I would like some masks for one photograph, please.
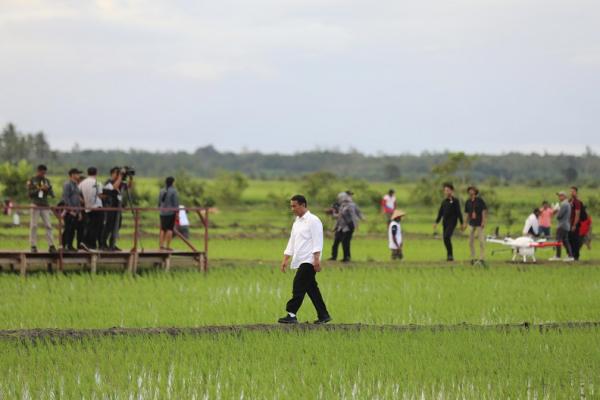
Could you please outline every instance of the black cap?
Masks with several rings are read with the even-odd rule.
[[[350,196],[354,195],[354,192],[352,190],[348,189],[347,191],[346,189],[346,194],[350,195]]]
[[[83,172],[81,171],[76,168],[73,168],[68,171],[68,175],[79,174],[80,174]]]

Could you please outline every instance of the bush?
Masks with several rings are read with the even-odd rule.
[[[209,190],[212,199],[207,198],[206,200],[214,200],[217,205],[233,205],[241,203],[242,194],[248,186],[248,180],[246,176],[239,172],[229,172],[223,171],[218,174],[214,181],[210,185]]]
[[[6,162],[0,165],[0,182],[3,186],[2,194],[7,198],[9,198],[15,201],[22,201],[27,199],[27,191],[26,182],[32,175],[32,171],[33,167],[25,160],[21,160],[17,165]]]

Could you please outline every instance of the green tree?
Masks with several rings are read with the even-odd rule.
[[[22,160],[15,164],[8,162],[0,163],[0,182],[3,187],[2,193],[4,197],[13,199],[15,201],[23,201],[27,199],[27,191],[26,182],[31,176],[33,167],[27,161]]]

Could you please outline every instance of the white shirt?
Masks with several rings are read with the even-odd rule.
[[[296,217],[286,249],[285,248],[284,254],[292,257],[291,269],[298,269],[301,264],[306,263],[312,264],[314,258],[313,253],[320,252],[322,256],[323,242],[323,225],[318,217],[308,211],[301,217]]]
[[[523,234],[526,235],[530,234],[529,231],[532,228],[535,235],[539,235],[539,222],[537,217],[532,212],[526,220],[525,225],[523,229]]]
[[[390,210],[395,210],[396,203],[396,199],[395,195],[391,195],[391,196],[388,194],[384,195],[383,200],[385,207]]]
[[[389,249],[396,250],[397,250],[402,243],[402,239],[401,224],[396,221],[391,221],[389,225],[388,232],[389,245]],[[393,226],[397,227],[397,230],[395,234],[395,236],[393,232]],[[394,239],[394,235],[396,239],[396,243],[395,244]],[[398,243],[398,247],[396,244],[397,243]]]
[[[179,215],[179,225],[182,226],[189,226],[189,222],[188,218],[187,213],[184,206],[180,206]]]
[[[102,207],[102,200],[99,195],[102,194],[103,189],[102,184],[97,181],[96,177],[86,177],[79,185],[79,188],[82,194],[84,201],[84,205],[86,209],[98,208]]]

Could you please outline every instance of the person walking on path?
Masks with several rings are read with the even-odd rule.
[[[385,217],[388,224],[392,219],[392,213],[396,210],[397,202],[394,189],[389,189],[388,193],[381,198],[381,212]]]
[[[81,172],[76,167],[68,171],[69,178],[63,186],[62,201],[64,206],[77,208],[81,206],[81,193],[78,186]],[[65,210],[63,214],[64,216],[64,227],[62,239],[62,245],[64,250],[70,252],[77,251],[73,246],[73,241],[79,224],[81,219],[81,210]]]
[[[37,253],[37,231],[38,219],[41,218],[46,230],[46,238],[49,248],[49,252],[55,253],[56,249],[53,238],[51,219],[52,213],[49,207],[48,197],[54,197],[53,189],[49,180],[46,176],[48,168],[44,165],[38,165],[36,175],[27,181],[28,192],[31,203],[30,236],[31,253]]]
[[[469,197],[465,204],[465,221],[470,227],[469,243],[471,259],[471,264],[473,265],[477,263],[484,264],[485,244],[485,240],[484,231],[487,220],[487,206],[483,199],[479,195],[479,190],[474,186],[470,186],[467,190]],[[479,259],[476,258],[475,241],[476,236],[480,246],[480,252]]]
[[[178,193],[174,186],[176,180],[172,177],[167,177],[165,181],[165,187],[160,190],[159,197],[158,206],[160,209],[160,223],[161,227],[159,241],[159,245],[161,250],[173,251],[170,246],[173,235],[173,230],[175,226],[175,222],[179,207]]]
[[[287,246],[284,252],[284,257],[280,269],[284,273],[291,258],[290,268],[297,271],[293,282],[292,298],[288,302],[286,306],[287,315],[279,319],[278,323],[292,324],[298,322],[297,313],[303,302],[305,295],[308,294],[317,312],[317,320],[313,323],[320,324],[330,322],[331,318],[323,299],[316,280],[316,273],[321,271],[321,257],[323,246],[323,225],[319,218],[308,210],[306,197],[300,195],[294,195],[290,201],[290,206],[295,219]]]
[[[391,216],[391,220],[388,229],[388,246],[391,251],[391,260],[403,260],[403,240],[401,226],[401,220],[407,214],[403,211],[398,209],[393,212]]]
[[[571,206],[564,191],[562,191],[557,193],[559,201],[559,207],[556,216],[557,222],[556,239],[557,243],[561,241],[567,252],[567,257],[563,260],[569,262],[574,260],[571,246],[570,244],[568,235],[571,227],[570,225],[571,217]],[[556,247],[556,253],[555,257],[550,258],[550,261],[557,261],[561,259],[562,247]]]
[[[572,255],[575,261],[578,261],[580,256],[580,250],[582,241],[579,233],[582,220],[583,204],[578,197],[578,189],[575,185],[570,188],[571,196],[569,202],[571,206],[570,226],[569,237],[569,241],[572,251]]]
[[[340,192],[338,196],[339,209],[333,211],[333,217],[336,218],[336,223],[334,229],[334,242],[332,248],[332,254],[330,260],[334,261],[337,259],[340,242],[343,250],[343,258],[342,262],[351,262],[351,242],[354,232],[358,225],[359,220],[363,218],[359,208],[353,201],[351,195],[352,192]]]
[[[451,240],[458,222],[463,226],[463,218],[459,200],[454,197],[454,186],[450,183],[446,183],[443,185],[444,197],[445,197],[441,204],[436,220],[433,226],[434,232],[435,232],[440,221],[442,221],[443,229],[443,239],[447,254],[447,261],[454,261],[452,241]]]

